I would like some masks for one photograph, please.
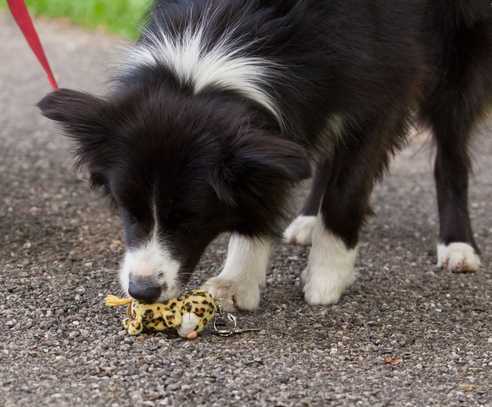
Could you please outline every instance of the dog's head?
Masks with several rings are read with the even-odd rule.
[[[252,236],[272,235],[278,231],[278,225],[291,185],[309,176],[310,167],[304,151],[301,147],[253,125],[246,108],[225,98],[218,102],[214,96],[187,96],[152,90],[127,91],[106,99],[75,91],[62,89],[49,94],[38,104],[45,116],[62,124],[67,134],[75,140],[77,162],[88,169],[93,184],[104,189],[119,210],[124,228],[126,251],[120,272],[123,289],[136,298],[149,301],[164,300],[178,294],[181,284],[186,282],[208,244],[220,233],[230,231]]]

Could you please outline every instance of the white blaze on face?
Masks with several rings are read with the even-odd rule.
[[[176,296],[179,292],[178,273],[181,266],[180,262],[173,257],[165,242],[159,239],[158,226],[155,205],[154,206],[154,229],[150,238],[143,243],[139,247],[127,249],[120,271],[120,281],[123,291],[128,294],[128,291],[130,279],[149,279],[159,284],[163,289],[162,293],[158,300],[164,300]]]

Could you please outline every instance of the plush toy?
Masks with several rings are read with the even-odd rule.
[[[106,305],[111,307],[128,306],[128,317],[123,321],[123,325],[130,335],[137,335],[145,331],[163,331],[172,328],[176,329],[180,336],[187,339],[193,339],[197,338],[198,334],[203,331],[208,323],[213,319],[218,307],[214,297],[206,291],[199,290],[195,290],[181,296],[176,299],[169,300],[163,303],[145,304],[131,298],[124,298],[116,297],[111,295],[106,298]]]

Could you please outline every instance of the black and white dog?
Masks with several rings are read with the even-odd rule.
[[[115,79],[115,88],[105,99],[70,90],[59,90],[47,96],[38,104],[45,116],[62,124],[68,134],[76,140],[78,162],[89,169],[94,185],[103,187],[119,209],[124,225],[127,250],[121,269],[121,285],[131,296],[150,302],[175,296],[191,274],[207,245],[222,232],[232,233],[228,256],[221,274],[205,283],[208,289],[223,300],[247,311],[258,307],[273,238],[279,235],[292,187],[310,176],[311,166],[315,165],[313,188],[301,215],[284,233],[289,243],[312,244],[308,265],[303,274],[304,295],[309,304],[335,304],[355,279],[354,269],[360,229],[370,211],[369,198],[375,182],[383,175],[391,155],[404,144],[410,122],[416,118],[432,130],[438,150],[435,169],[441,227],[437,263],[450,271],[475,271],[481,266],[468,215],[469,141],[474,128],[492,102],[492,7],[487,0],[156,0],[141,38],[133,47]]]

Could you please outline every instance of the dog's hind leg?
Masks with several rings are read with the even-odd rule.
[[[492,80],[490,76],[492,69],[492,8],[487,12],[487,1],[471,3],[463,2],[462,9],[457,9],[458,17],[451,20],[456,24],[442,24],[443,48],[442,65],[437,67],[436,73],[445,72],[445,75],[438,77],[435,89],[425,102],[423,112],[433,131],[437,146],[435,174],[440,223],[439,241],[437,250],[438,266],[453,272],[476,272],[480,266],[479,252],[474,237],[469,215],[468,200],[469,174],[471,167],[471,160],[469,154],[469,146],[472,133],[477,123],[486,113],[487,106],[492,100]],[[468,10],[469,14],[462,14],[463,10]],[[479,8],[478,4],[483,4],[483,9]]]
[[[470,161],[468,153],[468,144],[470,131],[462,128],[461,123],[452,123],[460,120],[447,117],[446,121],[435,121],[434,126],[434,132],[437,142],[437,153],[435,165],[435,175],[440,224],[439,241],[437,249],[438,266],[453,272],[470,272],[477,271],[481,265],[469,217],[468,200],[468,181],[470,166]]]
[[[299,216],[288,226],[284,233],[284,240],[290,244],[306,245],[307,246],[312,244],[312,235],[316,222],[316,218],[318,214],[322,197],[326,186],[326,182],[329,177],[330,169],[330,164],[327,160],[317,164],[317,165],[310,192],[307,198]]]

